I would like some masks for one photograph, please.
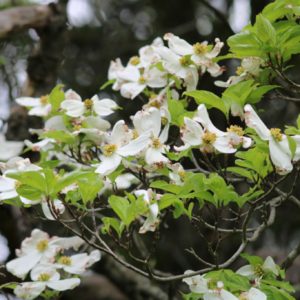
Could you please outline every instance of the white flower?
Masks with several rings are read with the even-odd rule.
[[[162,59],[161,58],[158,54],[155,49],[158,47],[164,46],[163,45],[163,40],[159,37],[158,37],[154,39],[154,40],[151,45],[147,45],[139,49],[139,61],[140,59],[139,65],[142,67],[148,67],[160,61]]]
[[[189,285],[191,292],[195,293],[204,294],[209,292],[208,285],[208,280],[203,276],[199,275],[195,275],[195,276],[184,278],[183,281],[184,282]],[[185,274],[189,274],[194,272],[190,270],[189,270],[188,270],[183,273]]]
[[[85,272],[87,268],[94,264],[95,263],[100,260],[101,256],[100,252],[99,250],[95,250],[90,253],[91,254],[83,253],[77,254],[70,256],[60,256],[55,264],[55,268],[62,269],[66,272],[71,274],[75,274],[79,275]]]
[[[119,166],[121,162],[123,157],[126,157],[136,155],[140,152],[145,148],[145,143],[148,139],[148,132],[142,135],[135,139],[131,140],[132,135],[128,128],[123,120],[119,120],[114,126],[111,133],[111,134],[105,136],[106,142],[102,147],[102,155],[100,155],[101,162],[98,166],[95,172],[103,175],[107,175],[113,172]]]
[[[156,195],[156,199],[154,199],[154,195],[153,190],[149,189],[147,190],[136,190],[134,193],[136,197],[138,197],[142,196],[143,199],[147,205],[149,210],[147,218],[144,222],[142,227],[140,227],[139,232],[139,233],[143,234],[149,231],[153,232],[154,231],[155,231],[159,223],[159,217],[158,219],[159,211],[159,207],[157,203],[158,202],[151,203],[156,200],[158,195]]]
[[[134,99],[138,95],[148,86],[152,88],[161,88],[166,86],[167,80],[166,73],[161,71],[155,66],[151,66],[145,69],[141,72],[137,66],[131,65],[129,64],[126,68],[118,73],[118,77],[122,82],[120,90],[122,96],[126,98]]]
[[[28,113],[30,115],[44,117],[44,116],[48,116],[51,111],[51,105],[48,100],[48,96],[42,96],[37,98],[29,97],[21,97],[16,99],[16,101],[19,105],[31,108]]]
[[[165,144],[168,138],[169,120],[166,120],[167,123],[161,131],[162,120],[160,111],[156,108],[152,107],[151,108],[137,112],[132,118],[133,123],[136,131],[138,135],[142,136],[146,133],[150,133],[148,140],[144,140],[145,152],[144,154],[146,163],[150,165],[158,163],[166,163],[169,161],[168,158],[163,155],[168,148]]]
[[[38,171],[42,168],[30,162],[29,158],[25,158],[25,159],[21,157],[15,157],[13,158],[12,158],[5,163],[0,163],[0,168],[3,173],[6,174],[13,172],[19,172],[34,171]]]
[[[38,152],[42,150],[45,151],[49,150],[54,147],[53,146],[53,145],[56,141],[54,139],[48,138],[46,138],[38,142],[34,143],[33,143],[29,140],[25,140],[24,143],[27,147],[33,151],[34,151]]]
[[[184,169],[180,163],[170,164],[169,169],[172,171],[170,172],[169,173],[169,177],[172,183],[176,184],[177,185],[183,185],[184,181],[185,174],[185,170]]]
[[[196,65],[201,67],[202,73],[208,71],[211,75],[215,77],[221,75],[224,69],[217,64],[213,62],[213,58],[215,58],[220,52],[224,44],[218,39],[215,40],[216,44],[211,51],[207,42],[197,43],[193,45],[190,44],[184,40],[178,37],[171,33],[167,33],[164,37],[168,42],[169,48],[175,53],[181,56],[191,56],[191,59]]]
[[[15,295],[23,299],[33,299],[40,295],[47,287],[54,290],[59,291],[63,291],[75,288],[77,286],[81,283],[79,278],[74,278],[60,279],[60,275],[52,265],[42,264],[33,269],[31,272],[31,278],[34,282],[27,282],[23,283],[15,288],[14,291]]]
[[[236,273],[250,278],[253,279],[261,277],[264,273],[268,273],[268,272],[272,273],[277,276],[279,275],[279,272],[277,267],[273,259],[269,256],[268,256],[262,265],[254,266],[253,266],[249,264],[244,266],[239,269],[238,269]]]
[[[16,190],[18,183],[16,180],[2,176],[0,176],[0,201],[12,199],[18,197],[18,194]]]
[[[245,114],[245,121],[248,127],[253,128],[261,139],[269,142],[269,146],[270,156],[271,160],[276,168],[276,171],[281,175],[289,173],[293,170],[292,159],[292,155],[289,147],[289,143],[286,135],[281,133],[281,130],[278,128],[273,128],[269,130],[265,125],[251,106],[252,105],[247,104],[244,108]]]
[[[238,75],[232,76],[230,76],[228,80],[226,82],[220,81],[215,81],[215,85],[221,87],[226,87],[226,88],[230,86],[238,83],[244,80],[254,78],[258,76],[261,70],[261,66],[264,62],[261,58],[257,57],[247,57],[242,60],[241,65],[241,66],[237,68],[236,73]]]
[[[117,104],[113,100],[109,99],[104,99],[100,100],[98,96],[94,95],[91,99],[87,99],[83,101],[77,93],[72,90],[68,90],[65,94],[65,99],[61,104],[61,108],[65,110],[67,115],[73,117],[79,117],[83,115],[87,112],[93,112],[99,116],[107,116],[113,113],[115,108],[117,108]]]
[[[183,79],[187,90],[195,90],[198,82],[199,77],[197,68],[188,56],[181,56],[175,53],[166,47],[156,47],[156,51],[162,58],[162,63],[165,70],[174,75],[178,77]]]
[[[21,278],[25,278],[28,272],[32,269],[43,259],[49,260],[53,259],[57,253],[63,249],[67,249],[72,248],[76,249],[83,244],[83,240],[77,237],[64,238],[54,237],[50,238],[48,234],[38,229],[34,229],[31,234],[31,237],[27,238],[22,242],[20,250],[16,250],[17,258],[10,261],[5,265],[8,271],[17,277]]]
[[[5,262],[8,257],[10,253],[9,247],[8,246],[8,242],[6,238],[2,235],[0,233],[0,264],[4,262]]]
[[[108,72],[108,79],[111,80],[115,80],[114,85],[113,83],[112,89],[117,91],[120,90],[123,80],[120,79],[118,75],[118,72],[123,71],[125,67],[122,64],[121,60],[118,57],[115,61],[111,61],[110,64]]]
[[[7,141],[4,135],[0,131],[0,146],[1,144],[0,151],[0,161],[5,161],[10,159],[18,155],[22,152],[24,145],[24,143],[23,142],[15,141]]]
[[[255,288],[251,288],[248,292],[245,292],[240,295],[239,299],[242,300],[267,300],[267,296],[262,292],[259,290]]]
[[[226,133],[216,128],[213,124],[210,119],[206,108],[204,104],[199,105],[197,114],[193,120],[187,117],[184,118],[184,122],[185,124],[182,130],[182,138],[184,145],[180,147],[175,147],[175,151],[182,151],[187,149],[191,147],[200,146],[200,149],[205,152],[212,152],[214,148],[221,153],[233,153],[237,151],[237,147],[241,145],[245,148],[249,147],[251,144],[251,139],[243,136],[243,131],[240,127],[236,126],[231,126]]]

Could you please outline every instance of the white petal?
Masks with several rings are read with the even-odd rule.
[[[16,180],[9,178],[1,176],[0,177],[0,192],[6,192],[15,190],[16,182]]]
[[[50,104],[46,104],[46,105],[37,106],[32,108],[32,109],[29,110],[28,114],[31,116],[42,116],[40,117],[47,116],[51,111],[51,106]]]
[[[121,156],[118,155],[118,154],[114,154],[111,156],[100,156],[101,162],[95,171],[95,172],[103,175],[107,175],[111,173],[117,169],[120,164],[122,160]]]
[[[122,79],[123,80],[133,82],[137,82],[141,76],[140,73],[139,69],[135,66],[129,64],[123,71],[118,72],[118,78]]]
[[[21,299],[30,300],[34,299],[40,295],[45,289],[46,288],[46,284],[43,282],[24,282],[26,283],[22,283],[19,285],[14,289],[14,293],[17,297]]]
[[[224,300],[238,300],[238,298],[231,293],[223,289],[222,289],[220,293],[221,295],[221,299]]]
[[[117,108],[117,104],[113,100],[109,99],[101,99],[100,101],[97,95],[94,95],[91,100],[93,101],[93,109],[97,115],[102,116],[107,116],[113,113],[115,112],[113,111]]]
[[[139,136],[139,137],[131,141],[126,145],[118,149],[117,152],[120,155],[124,157],[136,155],[140,152],[146,148],[149,143],[150,137],[149,139],[150,134],[146,133]]]
[[[39,106],[41,105],[40,98],[26,97],[19,97],[21,98],[17,98],[16,101],[19,105],[27,107],[32,107]]]
[[[232,141],[229,135],[224,135],[226,136],[221,136],[217,137],[215,142],[213,143],[213,147],[218,151],[221,153],[234,153],[238,150],[237,149],[233,147],[232,143],[231,143]]]
[[[254,268],[250,265],[246,265],[242,267],[236,271],[237,274],[248,277],[253,277],[251,276],[255,275]]]
[[[184,117],[184,120],[185,126],[182,131],[182,138],[181,138],[184,143],[189,145],[192,146],[199,146],[202,142],[201,136],[203,135],[203,131],[200,125],[195,121],[187,117]]]
[[[166,35],[165,33],[164,39],[168,41],[168,45],[171,50],[180,55],[188,55],[193,53],[193,46],[189,44],[189,43],[175,35],[171,33],[167,33]]]
[[[267,300],[267,296],[262,292],[259,290],[255,288],[251,288],[247,294],[247,299],[250,300]]]
[[[14,275],[19,278],[24,279],[25,277],[28,273],[40,260],[42,255],[36,251],[29,254],[12,260],[7,263],[6,266],[7,270]]]
[[[58,272],[57,272],[54,264],[50,264],[40,263],[34,268],[32,270],[30,274],[31,279],[34,281],[39,281],[39,278],[41,274],[45,274],[49,275],[49,279],[46,281],[55,281],[59,280],[60,276]]]
[[[161,149],[156,149],[151,147],[147,149],[145,155],[145,159],[146,163],[150,165],[156,163],[165,163],[169,162],[168,158],[164,156],[160,150]]]
[[[52,289],[55,290],[59,291],[63,291],[71,289],[73,289],[79,285],[80,283],[80,279],[78,278],[68,278],[70,279],[66,279],[57,281],[53,281],[47,282],[47,286]]]
[[[290,154],[286,153],[286,148],[280,142],[276,142],[272,137],[269,142],[270,156],[271,159],[276,168],[278,173],[283,175],[288,173],[292,171],[293,170],[293,166],[291,162],[291,152]]]
[[[67,130],[66,126],[65,126],[63,117],[61,116],[54,116],[47,120],[45,123],[44,129],[47,130]]]
[[[203,104],[202,104],[198,106],[198,108],[197,115],[193,119],[201,123],[205,129],[206,129],[210,132],[214,133],[218,136],[222,136],[227,134],[226,133],[220,130],[215,127],[210,119],[208,112],[205,105]]]
[[[146,82],[149,87],[156,88],[161,88],[166,86],[167,84],[167,73],[161,71],[157,68],[155,67],[153,67],[145,71],[144,76],[146,78]]]
[[[65,99],[68,100],[73,100],[80,101],[81,103],[82,99],[81,96],[73,90],[71,89],[70,89],[66,91],[65,94]]]
[[[268,256],[264,262],[262,267],[264,271],[267,271],[271,272],[277,276],[279,275],[278,269],[273,259],[271,258],[273,257]]]
[[[84,244],[84,240],[76,236],[72,237],[66,238],[53,237],[50,242],[51,245],[59,246],[62,249],[68,249],[72,248],[76,250],[82,245]]]
[[[89,128],[94,128],[99,130],[104,131],[108,130],[110,127],[111,126],[109,122],[99,117],[91,116],[89,116],[85,118],[84,122],[87,126]]]
[[[128,82],[130,83],[126,83],[122,84],[121,89],[121,95],[125,98],[133,99],[137,96],[146,88],[146,84],[141,84],[138,82]]]
[[[73,117],[78,117],[83,115],[86,109],[84,103],[76,100],[66,100],[61,103],[61,108],[65,110],[67,115]]]
[[[265,140],[269,140],[270,138],[270,132],[269,130],[262,121],[254,110],[251,105],[247,104],[244,108],[245,114],[245,121],[248,127],[253,128],[257,133],[261,139]]]

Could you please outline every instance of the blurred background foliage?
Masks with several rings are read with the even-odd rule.
[[[217,37],[224,41],[231,35],[239,31],[259,13],[270,0],[121,0],[64,0],[59,2],[65,9],[68,22],[54,31],[48,30],[44,31],[31,29],[11,34],[0,40],[0,118],[7,119],[15,98],[23,94],[39,94],[49,92],[53,87],[55,81],[73,89],[86,98],[98,93],[107,94],[121,102],[125,108],[116,118],[126,118],[137,109],[137,102],[128,100],[117,99],[117,95],[111,92],[110,88],[100,92],[100,86],[107,81],[107,72],[110,61],[118,57],[125,63],[131,56],[135,55],[140,47],[151,42],[156,36],[162,36],[167,32],[172,32],[192,43],[205,40],[212,42]],[[251,251],[264,256],[271,255],[281,261],[300,234],[300,218],[290,204],[286,204],[281,211],[277,224],[267,231],[262,238]],[[168,268],[176,273],[194,267],[194,259],[189,260],[180,254],[174,246],[174,240],[179,243],[193,246],[197,249],[201,249],[201,244],[195,232],[187,226],[175,224],[160,243],[159,250],[162,256],[160,266],[163,269],[172,262],[172,268]],[[295,104],[270,97],[264,106],[267,123],[277,122],[281,124],[288,123],[299,109]],[[10,248],[18,247],[19,239],[14,230],[15,224],[0,222],[0,232],[10,238]],[[0,0],[0,10],[22,5],[48,4],[53,1]],[[219,94],[222,90],[213,85],[214,79],[206,75],[200,80],[199,87]],[[36,74],[30,78],[38,84],[53,73],[42,89],[28,90],[27,73]],[[300,283],[300,263],[298,259],[295,267],[289,271],[289,278],[295,283]],[[219,80],[224,80],[234,72],[237,62],[233,61],[224,61],[227,71]],[[32,62],[32,58],[41,46],[41,39],[46,50],[41,55],[46,56],[46,64],[43,59]],[[5,208],[0,208],[0,219],[7,219],[9,215],[19,219]],[[292,69],[291,73],[295,81],[300,80],[300,73]],[[225,247],[224,256],[227,250],[236,245],[232,239]],[[16,139],[24,136],[11,134],[10,139]],[[50,40],[45,41],[51,32]],[[287,225],[286,218],[291,221]],[[223,55],[227,50],[225,46]],[[101,262],[99,266],[101,272]]]

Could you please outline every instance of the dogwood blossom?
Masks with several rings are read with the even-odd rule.
[[[117,169],[121,162],[123,157],[126,157],[135,155],[142,151],[145,147],[145,143],[148,139],[148,132],[142,135],[135,139],[132,139],[132,133],[131,133],[123,120],[119,120],[114,126],[111,133],[105,136],[105,143],[102,147],[102,153],[100,156],[101,161],[97,168],[95,172],[103,175],[107,175]]]
[[[268,129],[266,126],[254,110],[251,105],[247,104],[244,108],[245,114],[245,121],[248,127],[253,128],[261,139],[265,141],[268,141],[271,160],[275,167],[277,172],[282,175],[290,172],[293,170],[292,159],[292,154],[289,145],[288,139],[286,135],[282,133],[279,128],[274,128]],[[297,144],[299,137],[295,136],[290,138],[294,138]],[[298,156],[294,158],[294,159],[298,159]]]
[[[77,93],[72,90],[68,90],[65,94],[65,99],[61,104],[61,108],[65,110],[67,115],[73,117],[78,117],[82,116],[88,112],[92,112],[101,117],[111,115],[117,107],[117,104],[113,100],[109,99],[102,99],[100,100],[98,96],[94,95],[91,99],[87,99],[83,101],[81,97]]]
[[[248,292],[244,292],[239,296],[239,300],[267,300],[267,297],[263,292],[256,288],[252,287]]]
[[[148,109],[142,110],[137,112],[132,118],[133,123],[135,129],[138,136],[143,136],[148,133],[148,139],[144,139],[144,147],[145,151],[144,155],[146,163],[150,165],[158,163],[166,163],[169,161],[168,158],[163,155],[169,147],[164,144],[168,138],[169,124],[169,120],[165,119],[167,123],[162,130],[162,120],[160,111],[156,107],[151,107]]]
[[[17,258],[14,259],[8,262],[6,265],[7,270],[15,276],[23,279],[28,273],[31,270],[42,260],[50,260],[55,257],[56,254],[63,249],[67,249],[72,248],[76,249],[83,244],[83,240],[77,237],[73,237],[65,238],[54,237],[50,238],[48,234],[38,229],[34,229],[31,234],[31,237],[25,239],[22,243],[20,249],[16,251]]]
[[[236,273],[250,278],[253,279],[263,276],[266,273],[270,272],[277,276],[279,275],[278,267],[276,265],[273,259],[269,256],[265,259],[264,264],[255,266],[249,264],[244,266],[239,269],[238,269]]]
[[[90,253],[91,254],[83,253],[77,254],[69,256],[65,255],[63,255],[57,258],[55,264],[54,263],[55,268],[59,269],[63,269],[66,272],[72,274],[81,274],[85,272],[87,268],[88,268],[96,262],[100,260],[101,256],[100,252],[99,250],[95,250]]]
[[[140,195],[147,205],[149,210],[148,215],[142,226],[139,230],[139,233],[143,234],[149,231],[155,231],[159,223],[159,217],[158,219],[159,211],[159,207],[157,202],[156,202],[159,197],[157,196],[159,195],[154,195],[153,191],[150,189],[146,190],[136,190],[134,193],[136,197],[140,197]]]
[[[60,279],[60,275],[52,265],[44,264],[40,264],[34,268],[31,272],[31,278],[34,282],[26,282],[21,284],[17,286],[14,290],[15,295],[23,299],[33,299],[40,295],[47,287],[54,290],[59,291],[63,291],[73,289],[80,284],[80,278],[75,278]]]
[[[251,143],[251,139],[243,136],[243,129],[237,126],[232,126],[227,129],[227,132],[224,132],[216,128],[213,124],[210,119],[206,108],[204,104],[200,104],[198,108],[197,115],[192,119],[185,117],[184,120],[184,126],[181,131],[182,133],[182,140],[184,143],[184,145],[179,147],[175,147],[175,151],[182,151],[187,149],[191,147],[200,146],[200,149],[205,152],[212,152],[214,148],[221,153],[232,153],[236,152],[238,147],[241,145],[245,148],[250,147]]]
[[[228,80],[226,82],[220,81],[215,81],[215,85],[220,87],[224,87],[226,88],[230,86],[238,83],[244,80],[251,79],[257,77],[261,71],[261,67],[264,62],[261,58],[257,57],[247,57],[242,60],[241,64],[242,65],[237,68],[235,76],[230,76]]]
[[[213,62],[213,58],[214,58],[219,54],[221,50],[224,45],[225,44],[218,39],[215,40],[216,43],[213,49],[210,49],[208,42],[197,43],[193,45],[190,44],[184,40],[171,33],[166,33],[164,39],[168,41],[168,45],[170,49],[175,53],[184,57],[190,56],[192,62],[201,67],[202,74],[208,71],[212,76],[216,77],[222,74],[223,70],[217,63]]]
[[[21,97],[16,99],[17,103],[22,106],[29,107],[30,109],[28,113],[29,115],[33,116],[37,116],[44,117],[49,115],[51,111],[52,108],[50,103],[49,102],[49,97],[46,95],[39,97]]]

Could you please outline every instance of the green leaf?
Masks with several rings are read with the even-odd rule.
[[[42,195],[43,195],[41,191],[36,189],[31,186],[24,184],[21,185],[21,186],[16,189],[18,194],[21,196],[26,198],[30,200],[34,200],[38,201],[41,200]]]
[[[171,123],[175,125],[180,126],[183,124],[183,119],[186,112],[183,101],[178,100],[168,99],[168,107],[171,117]]]
[[[207,105],[207,108],[209,108],[213,107],[221,111],[227,116],[228,114],[228,109],[225,105],[221,98],[216,95],[215,94],[208,91],[202,90],[198,91],[195,91],[185,92],[184,95],[189,96],[194,98],[197,104],[201,104],[203,103]]]
[[[260,286],[260,290],[266,294],[267,298],[267,299],[278,300],[294,300],[296,299],[285,291],[276,287],[264,284],[261,284]]]
[[[113,79],[106,81],[100,88],[100,90],[103,90],[107,87],[111,85],[113,85],[116,80],[114,79]]]
[[[250,265],[255,266],[259,265],[263,265],[264,262],[262,258],[258,256],[256,256],[250,255],[246,253],[242,253],[240,256],[246,260]]]
[[[52,111],[56,112],[57,111],[59,110],[61,102],[65,99],[65,96],[63,90],[62,91],[63,86],[64,85],[60,84],[53,89],[49,95],[49,103],[50,103],[52,107]]]
[[[110,205],[113,210],[123,222],[128,227],[133,220],[134,219],[130,219],[127,212],[130,206],[130,203],[126,198],[113,195],[111,195],[108,201]]]
[[[280,281],[271,279],[262,279],[261,282],[268,285],[273,286],[278,288],[283,289],[290,293],[294,293],[295,291],[295,290],[292,285],[288,282],[284,281]]]
[[[276,31],[275,29],[269,20],[261,14],[259,14],[258,16],[257,14],[255,27],[256,29],[257,35],[262,42],[266,43],[270,43],[271,46],[276,46]]]
[[[52,138],[56,140],[57,142],[62,143],[70,144],[70,145],[74,143],[76,139],[73,135],[67,132],[60,130],[56,130],[54,131],[50,131],[46,132],[41,135],[42,138]]]
[[[297,149],[297,145],[296,141],[292,138],[293,137],[287,136],[289,146],[291,153],[292,158],[294,157]]]
[[[27,185],[33,188],[46,194],[47,194],[47,186],[45,178],[40,172],[36,171],[26,171],[28,172],[14,173],[8,173],[7,176],[8,177],[18,180],[21,184]]]
[[[256,36],[255,34],[249,31],[244,31],[242,32],[234,35],[230,37],[227,41],[228,44],[230,48],[230,51],[236,55],[236,57],[241,58],[252,56],[255,56],[265,58],[266,56],[265,52],[262,49],[263,44],[262,43]]]
[[[152,188],[159,189],[165,191],[170,192],[174,194],[179,194],[182,189],[182,187],[177,185],[168,183],[165,181],[159,180],[161,181],[155,181],[151,183],[150,187]]]
[[[102,233],[104,233],[105,234],[110,232],[110,228],[113,228],[118,235],[119,238],[121,238],[122,234],[123,230],[124,232],[125,227],[124,223],[120,222],[118,219],[109,217],[104,217],[102,218],[103,226],[101,229]]]
[[[99,175],[93,172],[94,173],[89,173],[87,174],[83,177],[79,178],[78,182],[79,190],[83,202],[86,203],[94,200],[101,189],[104,185],[102,180],[101,180]]]

